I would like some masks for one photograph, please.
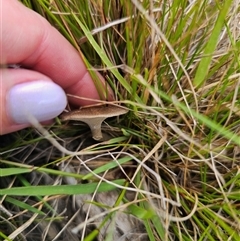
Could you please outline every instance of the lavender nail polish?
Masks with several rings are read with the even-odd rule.
[[[18,124],[29,124],[29,116],[33,116],[40,122],[52,119],[60,114],[64,109],[66,107],[67,101],[66,95],[62,88],[53,82],[44,80],[37,80],[35,81],[18,84],[12,87],[9,91],[7,98],[7,110],[9,115],[14,122]]]

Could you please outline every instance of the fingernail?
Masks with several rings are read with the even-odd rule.
[[[29,124],[29,116],[33,116],[40,122],[50,120],[54,118],[60,114],[65,108],[67,103],[67,99],[64,91],[56,84],[50,81],[38,80],[39,81],[34,81],[15,85],[15,86],[11,88],[7,96],[7,110],[9,115],[14,122],[18,124]]]

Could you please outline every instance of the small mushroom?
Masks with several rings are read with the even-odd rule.
[[[69,120],[73,120],[80,121],[85,123],[90,127],[92,134],[93,139],[97,140],[98,141],[102,139],[103,138],[101,128],[102,122],[107,118],[117,116],[124,114],[125,114],[129,111],[119,106],[110,105],[108,106],[93,106],[79,109],[62,114],[60,118],[64,121]]]

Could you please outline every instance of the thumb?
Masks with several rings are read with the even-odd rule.
[[[29,120],[29,116],[33,116],[40,122],[50,120],[60,114],[64,109],[66,107],[67,101],[65,93],[59,86],[46,76],[34,71],[23,69],[0,69],[0,135],[8,133],[22,129],[30,125]]]

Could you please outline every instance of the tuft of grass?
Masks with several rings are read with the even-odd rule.
[[[84,55],[84,60],[89,70],[98,69],[115,93],[116,102],[125,105],[129,110],[128,115],[111,121],[102,128],[112,135],[111,139],[102,143],[95,143],[87,137],[89,131],[86,126],[78,123],[61,124],[57,122],[49,127],[25,130],[1,137],[0,184],[0,237],[4,240],[24,240],[24,235],[31,237],[31,230],[38,226],[46,230],[46,237],[51,234],[49,227],[57,220],[67,223],[64,214],[57,211],[57,204],[64,200],[69,204],[73,195],[96,194],[102,191],[117,190],[118,198],[112,206],[93,200],[86,200],[87,203],[105,210],[107,214],[97,228],[82,236],[81,240],[94,240],[107,222],[123,212],[135,217],[143,223],[149,240],[238,240],[240,233],[239,191],[240,185],[240,149],[239,120],[240,110],[239,79],[240,60],[239,2],[231,0],[223,1],[182,0],[170,1],[137,0],[127,1],[101,1],[21,0],[25,5],[42,15],[68,39],[76,49]],[[133,201],[127,198],[128,191],[135,194]],[[85,230],[87,221],[80,227],[71,230]],[[112,240],[111,231],[105,240]],[[68,230],[68,226],[64,226],[64,231]],[[56,145],[56,140],[61,146]]]

